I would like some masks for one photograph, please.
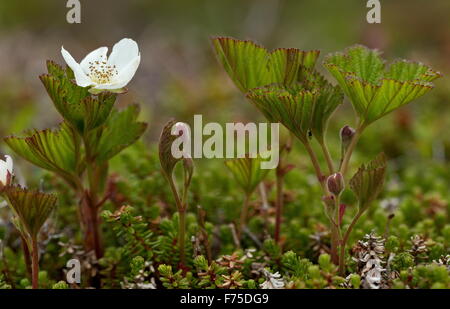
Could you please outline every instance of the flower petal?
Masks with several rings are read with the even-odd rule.
[[[113,83],[119,88],[125,87],[131,80],[134,76],[139,66],[141,58],[139,54],[138,56],[133,59],[126,67],[119,71],[117,76],[114,78]]]
[[[8,155],[5,155],[6,161],[6,167],[8,171],[12,174],[13,168],[13,162],[12,158]]]
[[[5,161],[1,160],[0,161],[0,184],[5,185],[6,185],[7,181],[7,177],[8,173],[7,164]]]
[[[88,76],[86,75],[81,67],[67,51],[62,47],[61,48],[61,53],[64,59],[67,64],[72,70],[74,73],[77,85],[81,87],[86,87],[92,85],[92,82]]]
[[[127,67],[130,62],[140,55],[139,50],[137,43],[133,40],[128,38],[124,38],[118,42],[114,45],[111,53],[108,59],[108,64],[112,65],[116,65],[116,67],[119,72],[126,67]]]
[[[97,89],[106,89],[110,90],[115,89],[120,89],[124,87],[130,82],[134,75],[140,63],[140,59],[141,59],[140,55],[134,59],[123,69],[118,74],[111,83],[105,84],[99,84],[94,87]]]
[[[90,62],[94,63],[96,61],[102,62],[103,61],[107,62],[107,56],[108,48],[106,47],[101,47],[89,53],[80,63],[81,68],[83,69],[84,73],[88,75],[90,72],[89,65],[90,67]]]

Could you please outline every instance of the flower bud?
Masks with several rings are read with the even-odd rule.
[[[341,129],[340,134],[341,142],[343,147],[346,148],[350,143],[355,133],[355,130],[349,126],[347,125]]]
[[[342,191],[344,190],[345,186],[345,182],[343,177],[341,173],[340,172],[332,174],[328,177],[327,182],[327,187],[329,192],[336,196],[339,196]]]

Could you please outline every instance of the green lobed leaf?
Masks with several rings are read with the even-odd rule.
[[[339,86],[333,86],[319,73],[313,69],[307,69],[300,78],[300,82],[306,90],[317,92],[317,98],[313,112],[311,130],[313,135],[319,142],[323,143],[329,120],[332,115],[338,106],[343,103],[344,96],[342,91]]]
[[[69,175],[77,172],[79,158],[77,152],[80,146],[80,142],[73,130],[65,121],[55,130],[48,129],[40,131],[35,130],[30,132],[30,134],[24,137],[10,136],[3,139],[9,147],[19,155],[30,162],[42,168],[64,175]]]
[[[138,105],[131,105],[120,111],[113,111],[104,125],[93,133],[90,137],[90,144],[95,149],[94,154],[95,159],[101,162],[107,161],[119,153],[124,149],[136,142],[143,134],[147,127],[147,123],[136,121],[139,115],[140,109]]]
[[[381,192],[383,188],[386,169],[386,156],[382,153],[366,165],[362,165],[351,179],[349,183],[351,189],[354,193],[358,199],[360,207],[363,209],[369,206],[372,201],[374,201]]]
[[[97,95],[91,95],[88,89],[77,86],[73,79],[73,73],[68,67],[64,70],[61,66],[51,61],[47,62],[48,73],[39,76],[56,108],[61,115],[82,134],[87,131],[93,130],[105,122],[109,115],[116,100],[117,94],[109,92],[102,92]]]
[[[261,169],[261,162],[264,160],[260,157],[252,158],[248,156],[244,158],[237,158],[224,161],[226,165],[232,173],[236,181],[247,194],[251,194],[265,177],[269,171],[269,169]]]
[[[345,93],[350,99],[355,111],[362,121],[363,125],[367,125],[384,116],[394,110],[422,96],[428,92],[434,87],[430,82],[442,75],[438,72],[434,71],[422,64],[403,60],[394,61],[386,70],[384,61],[380,56],[379,52],[360,45],[356,45],[348,49],[344,52],[335,53],[327,56],[324,65],[335,78]]]
[[[319,55],[319,51],[303,51],[293,48],[282,48],[269,52],[264,48],[250,41],[243,41],[230,38],[213,38],[213,43],[220,62],[240,90],[246,94],[270,122],[280,122],[304,142],[311,131],[322,142],[329,118],[343,99],[343,94],[339,87],[334,87],[321,75],[314,68],[315,64]],[[287,90],[293,97],[284,97]],[[298,103],[305,103],[304,107],[294,103],[298,99]],[[314,108],[310,103],[313,95]],[[308,113],[307,108],[313,108]]]
[[[14,213],[19,220],[19,224],[21,231],[25,230],[31,238],[36,238],[41,228],[50,215],[56,205],[57,199],[56,195],[26,189],[19,186],[10,186],[5,189],[5,194],[8,200],[9,204],[12,208]]]
[[[223,64],[224,68],[238,88],[244,93],[249,89],[269,84],[271,80],[268,69],[268,53],[266,49],[250,41],[243,41],[230,38],[220,37],[211,39],[219,60]]]
[[[303,51],[293,48],[280,48],[271,52],[251,41],[246,41],[223,37],[212,38],[213,45],[218,58],[224,68],[238,88],[244,93],[253,88],[265,86],[274,83],[278,83],[288,85],[296,82],[302,68],[313,68],[319,55],[319,51]]]
[[[264,113],[269,113],[274,120],[282,124],[299,138],[303,142],[307,142],[312,124],[314,109],[318,96],[317,92],[302,90],[294,94],[292,94],[285,88],[279,85],[271,85],[266,87],[258,88],[250,90],[247,96],[256,107]]]

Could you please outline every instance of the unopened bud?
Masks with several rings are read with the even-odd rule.
[[[328,177],[327,181],[327,185],[328,191],[336,196],[339,196],[342,191],[344,190],[345,186],[345,182],[343,177],[341,173],[340,172],[332,174]]]
[[[343,127],[340,132],[340,135],[342,146],[346,148],[350,143],[355,133],[355,130],[351,127],[347,125]]]

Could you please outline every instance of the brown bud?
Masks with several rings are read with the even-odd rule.
[[[343,127],[340,132],[340,135],[342,146],[346,148],[348,146],[352,139],[355,133],[355,130],[349,126],[347,125]]]
[[[345,186],[345,182],[343,177],[341,173],[340,172],[332,174],[328,177],[327,181],[327,185],[328,191],[336,196],[339,196],[342,191],[344,190]]]

